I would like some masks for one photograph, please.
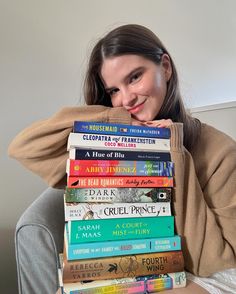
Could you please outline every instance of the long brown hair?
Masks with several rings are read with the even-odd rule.
[[[193,145],[200,133],[200,122],[196,119],[192,117],[187,113],[182,100],[179,87],[178,74],[172,58],[165,47],[156,35],[150,30],[144,26],[133,24],[129,24],[118,27],[111,31],[97,42],[92,51],[90,57],[84,83],[84,98],[87,105],[102,105],[112,107],[110,96],[106,92],[100,77],[100,73],[103,62],[105,58],[113,57],[128,54],[138,55],[150,60],[157,64],[160,64],[163,53],[168,54],[170,59],[172,70],[172,74],[167,86],[167,92],[162,106],[156,118],[154,119],[171,119],[175,122],[182,122],[184,127],[184,146],[190,151]]]

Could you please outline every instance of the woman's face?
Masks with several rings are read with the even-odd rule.
[[[141,121],[151,121],[156,117],[163,103],[167,89],[167,83],[171,76],[172,71],[169,56],[165,53],[161,59],[161,63],[157,65],[157,64],[139,55],[124,55],[105,59],[101,68],[101,77],[107,92],[110,96],[113,107],[125,107],[135,119]]]

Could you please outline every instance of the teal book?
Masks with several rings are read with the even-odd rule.
[[[160,216],[156,217],[147,217],[108,219],[90,220],[68,221],[69,240],[69,244],[75,244],[93,242],[120,240],[140,239],[151,238],[170,237],[174,236],[174,216]]]

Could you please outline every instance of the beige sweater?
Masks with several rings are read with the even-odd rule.
[[[202,124],[201,135],[191,154],[183,147],[183,131],[182,124],[178,123],[171,126],[171,156],[175,166],[175,185],[173,201],[173,210],[177,233],[182,236],[182,244],[185,260],[186,270],[200,276],[207,276],[215,272],[229,268],[236,268],[236,142],[226,135],[210,126]],[[13,141],[9,147],[9,155],[20,161],[23,165],[43,178],[52,187],[64,187],[66,182],[66,160],[68,156],[66,149],[68,136],[72,129],[73,122],[77,120],[107,122],[131,124],[130,114],[124,108],[110,108],[102,106],[86,106],[82,107],[65,107],[51,118],[35,123],[21,132]]]

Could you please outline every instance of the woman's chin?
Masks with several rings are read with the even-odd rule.
[[[141,122],[144,122],[151,121],[155,118],[153,116],[145,114],[146,115],[138,114],[136,115],[132,115],[133,118]]]
[[[133,118],[138,121],[141,122],[145,122],[145,121],[141,116],[135,115],[132,114],[132,118]]]

